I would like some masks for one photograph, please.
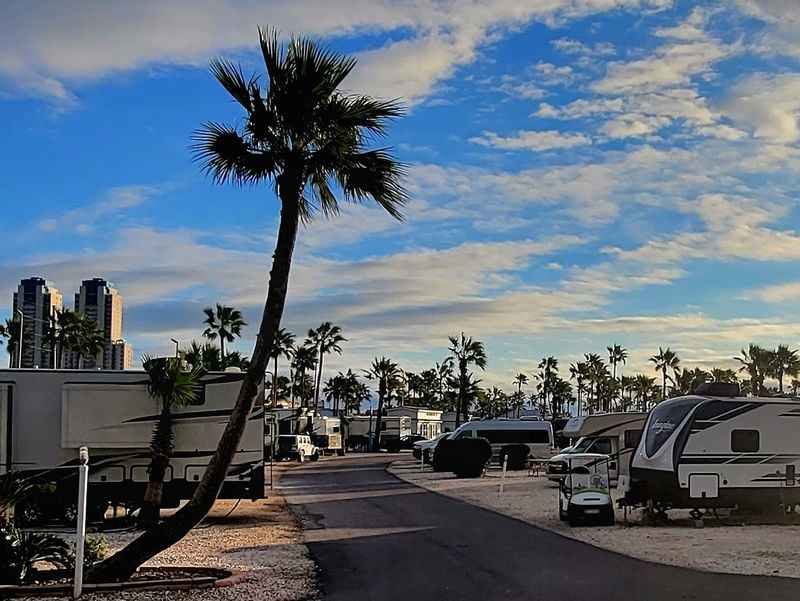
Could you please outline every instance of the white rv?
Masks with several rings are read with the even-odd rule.
[[[566,460],[570,455],[578,453],[595,453],[609,456],[608,470],[612,486],[616,486],[620,476],[627,476],[631,456],[639,442],[647,413],[608,413],[574,417],[568,420],[562,431],[562,436],[577,441],[572,445],[550,459],[547,465],[547,477],[553,481],[560,481],[568,469]]]
[[[453,439],[468,437],[487,439],[491,443],[493,459],[497,459],[503,447],[512,444],[526,444],[530,450],[530,457],[543,459],[552,456],[554,449],[554,439],[552,426],[550,422],[537,419],[504,419],[471,420],[461,425],[453,434]]]
[[[13,472],[52,485],[28,507],[30,514],[61,512],[64,520],[74,519],[78,448],[88,446],[90,455],[89,504],[94,519],[101,517],[109,503],[136,507],[143,497],[150,460],[149,446],[153,429],[160,412],[160,405],[147,392],[147,375],[142,371],[42,370],[0,370],[0,473]],[[243,373],[209,373],[202,378],[197,404],[173,410],[175,450],[164,481],[163,507],[177,506],[180,500],[190,498],[214,451],[237,397]],[[250,417],[237,452],[219,497],[256,499],[264,497],[264,408],[256,404]]]
[[[401,443],[412,435],[411,418],[404,416],[382,416],[381,421],[381,447],[392,451],[399,450]],[[376,416],[355,415],[347,418],[348,436],[347,445],[351,447],[355,446],[364,445],[371,435],[375,436]]]
[[[774,506],[800,503],[800,434],[800,403],[797,399],[777,398],[748,398],[738,396],[738,386],[712,384],[699,387],[695,394],[666,400],[652,410],[646,423],[643,436],[633,456],[630,471],[630,484],[623,500],[627,505],[650,505],[662,510],[671,508],[742,507]]]

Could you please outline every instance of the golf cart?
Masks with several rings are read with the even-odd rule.
[[[609,464],[610,458],[606,455],[590,453],[576,453],[567,456],[562,460],[566,462],[566,473],[560,484],[559,503],[559,518],[573,526],[580,524],[589,525],[614,525],[613,501],[609,490]]]

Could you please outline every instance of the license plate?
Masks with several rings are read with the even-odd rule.
[[[597,509],[586,509],[585,512],[586,514],[591,515],[599,514],[601,510]]]

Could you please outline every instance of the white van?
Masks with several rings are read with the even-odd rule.
[[[503,447],[507,445],[518,444],[525,444],[530,450],[530,457],[538,459],[550,458],[554,451],[554,437],[551,423],[546,421],[530,419],[489,419],[469,421],[463,424],[453,433],[453,439],[469,437],[486,439],[491,443],[493,459],[497,459]]]

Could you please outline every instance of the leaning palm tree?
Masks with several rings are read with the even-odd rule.
[[[272,348],[270,355],[273,360],[272,388],[273,396],[273,408],[277,407],[278,393],[279,388],[276,384],[278,376],[278,360],[282,355],[286,360],[291,360],[294,350],[294,342],[295,338],[294,334],[283,328],[279,328],[275,335]]]
[[[668,347],[665,349],[659,348],[659,353],[651,357],[650,361],[654,363],[655,369],[662,373],[662,399],[667,399],[667,381],[668,379],[674,382],[673,378],[667,375],[668,370],[676,372],[680,365],[680,361],[677,355]]]
[[[241,337],[242,328],[247,325],[242,316],[241,312],[237,309],[217,303],[215,308],[208,307],[203,310],[207,318],[203,322],[207,327],[203,332],[203,336],[210,341],[216,340],[218,338],[220,342],[220,352],[224,362],[225,354],[225,343],[232,343],[237,337]]]
[[[314,409],[318,410],[320,389],[323,372],[324,355],[334,352],[341,354],[342,350],[340,344],[347,340],[341,333],[341,328],[328,322],[324,322],[316,329],[309,330],[308,335],[308,339],[317,351],[317,370],[315,376]]]
[[[255,76],[246,78],[240,68],[222,59],[211,62],[214,75],[245,112],[243,128],[209,121],[195,137],[195,155],[216,183],[231,182],[238,185],[273,183],[280,203],[280,220],[264,310],[251,360],[231,415],[213,456],[191,500],[158,528],[151,528],[119,552],[90,570],[90,580],[128,578],[140,564],[184,537],[211,509],[235,454],[259,388],[283,314],[295,241],[300,223],[309,221],[319,212],[326,216],[336,215],[340,206],[334,190],[338,190],[345,201],[360,202],[370,198],[398,220],[407,197],[401,183],[404,170],[387,149],[367,149],[368,142],[386,133],[388,121],[404,113],[396,101],[378,101],[368,97],[342,94],[338,89],[355,65],[355,60],[327,51],[309,39],[292,39],[285,48],[274,33],[259,31],[260,45],[267,72],[266,86]]]
[[[467,390],[469,386],[468,371],[468,366],[472,364],[483,370],[487,363],[487,359],[483,343],[465,336],[463,331],[459,337],[449,336],[451,358],[458,366],[458,402],[456,410],[456,429],[460,424],[462,415],[466,420]]]
[[[391,393],[398,385],[402,376],[402,372],[396,363],[385,357],[375,358],[370,368],[364,373],[369,380],[378,380],[378,402],[375,426],[375,435],[372,442],[372,450],[377,453],[380,449],[380,439],[382,424],[382,416],[384,405]]]
[[[152,435],[150,447],[151,456],[148,481],[140,514],[140,521],[147,526],[158,522],[161,504],[164,478],[174,449],[174,439],[172,413],[173,408],[185,406],[195,402],[198,397],[202,372],[201,368],[184,369],[182,360],[174,357],[152,358],[145,355],[143,359],[143,367],[148,376],[147,387],[149,395],[161,405],[161,410]]]

